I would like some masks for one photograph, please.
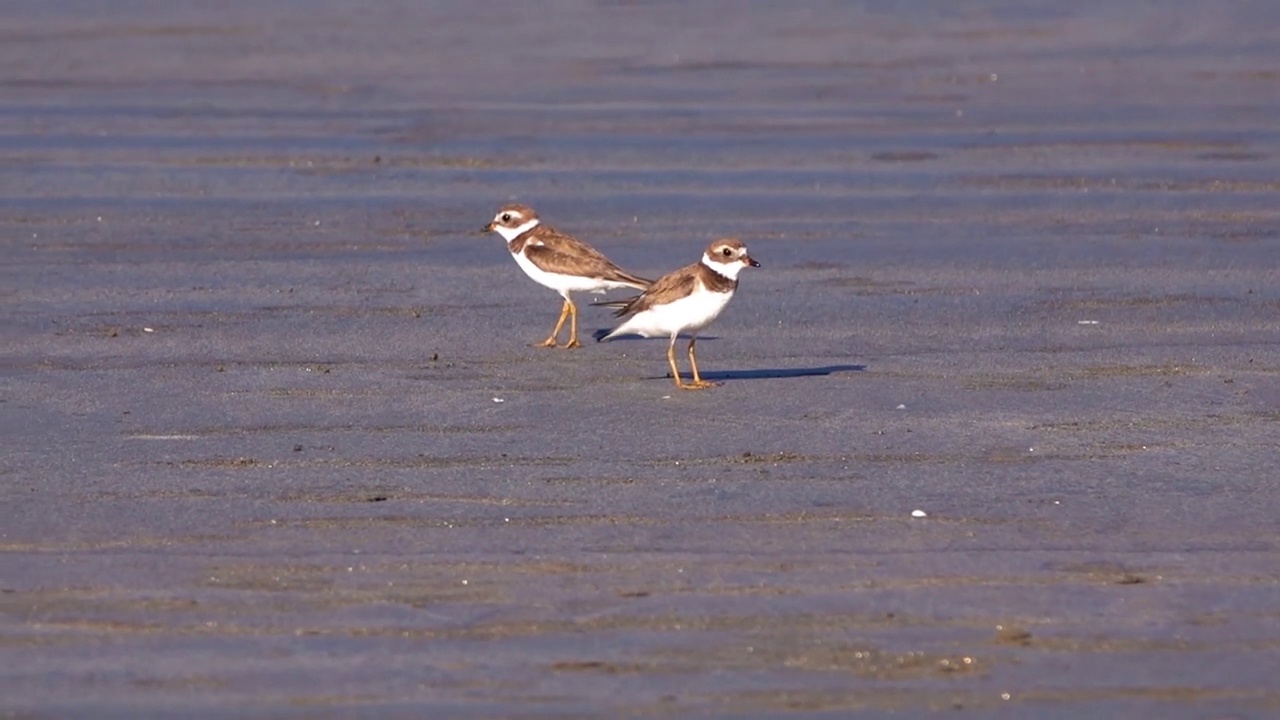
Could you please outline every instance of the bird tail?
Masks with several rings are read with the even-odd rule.
[[[605,307],[619,309],[626,307],[634,298],[633,299],[617,300],[594,302],[590,303],[590,306],[595,307]]]
[[[626,284],[638,290],[645,290],[652,285],[654,281],[635,275],[620,269],[617,270],[617,280]]]
[[[614,309],[613,313],[614,317],[623,317],[629,314],[634,304],[641,296],[639,296],[618,300],[595,302],[590,304],[595,307],[606,307]]]

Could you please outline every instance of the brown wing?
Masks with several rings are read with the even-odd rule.
[[[534,232],[530,243],[525,246],[525,255],[537,266],[549,272],[604,279],[628,284],[640,289],[648,288],[652,281],[626,272],[606,258],[603,254],[580,240],[545,226],[539,226]]]
[[[644,293],[629,300],[613,314],[618,318],[639,313],[659,304],[663,304],[692,293],[695,288],[698,264],[694,264],[672,272],[653,282]]]

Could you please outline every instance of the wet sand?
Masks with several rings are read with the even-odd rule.
[[[262,716],[846,716],[1266,718],[1280,712],[1280,616],[1280,270],[1280,9],[1263,3],[1004,3],[730,4],[570,3],[539,11],[523,5],[276,3],[195,8],[145,1],[103,12],[91,2],[14,2],[0,25],[1,344],[0,714],[13,717]],[[624,341],[565,352],[529,348],[552,327],[559,299],[520,274],[497,237],[476,232],[506,200],[534,203],[548,222],[591,241],[626,268],[650,277],[692,261],[712,237],[738,234],[765,267],[744,273],[737,298],[699,346],[701,367],[721,388],[680,394],[665,375],[664,341]],[[584,332],[610,326],[608,312],[583,307]]]

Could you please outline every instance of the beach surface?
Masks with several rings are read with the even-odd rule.
[[[1280,4],[1256,2],[695,3],[129,2],[17,0],[0,21],[0,499],[0,717],[578,717],[681,716],[1267,718],[1280,706]],[[736,298],[698,344],[700,367],[720,388],[681,393],[667,375],[665,340],[624,340],[565,351],[530,347],[550,331],[561,301],[521,273],[487,222],[506,201],[532,203],[547,223],[589,241],[626,269],[651,278],[696,260],[712,238],[740,236],[763,268],[744,271]],[[583,339],[614,320],[580,296]]]

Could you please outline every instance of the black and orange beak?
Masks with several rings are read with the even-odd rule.
[[[744,262],[751,267],[756,268],[761,267],[761,264],[749,256],[744,256],[743,259]]]
[[[483,227],[481,231],[486,232],[493,231],[495,226],[493,222],[490,222]]]

